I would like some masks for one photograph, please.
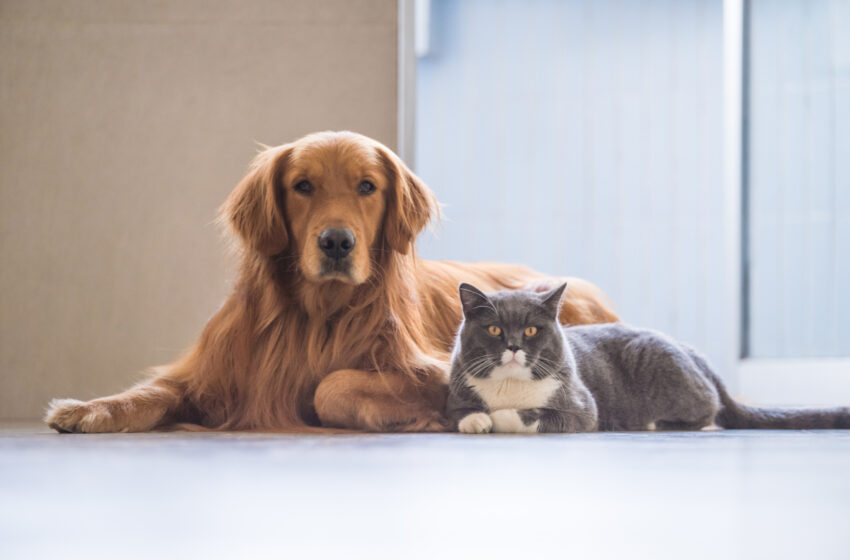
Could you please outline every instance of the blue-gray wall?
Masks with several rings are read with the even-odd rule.
[[[850,356],[850,0],[754,0],[751,13],[751,93],[750,192],[751,196],[750,249],[750,355],[761,357]]]
[[[665,330],[704,349],[717,364],[729,356],[728,342],[717,334],[732,322],[722,291],[724,272],[722,154],[722,2],[709,0],[625,1],[507,1],[433,0],[431,16],[431,52],[418,63],[416,168],[445,204],[446,219],[436,239],[426,237],[419,250],[427,258],[521,262],[549,273],[583,276],[597,283],[612,296],[624,320]]]

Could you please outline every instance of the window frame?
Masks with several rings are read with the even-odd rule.
[[[737,384],[735,392],[756,403],[807,405],[834,405],[850,403],[850,358],[754,358],[749,356],[749,230],[749,157],[750,127],[748,109],[749,105],[750,17],[751,0],[724,0],[724,95],[725,113],[724,134],[726,165],[726,202],[727,228],[732,241],[728,246],[731,275],[727,296],[729,302],[733,302],[738,335],[736,344],[730,345],[729,352],[738,355],[734,368]]]

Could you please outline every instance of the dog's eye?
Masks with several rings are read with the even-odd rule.
[[[304,194],[310,194],[314,191],[313,187],[309,181],[301,181],[294,186],[294,190],[299,193]]]
[[[525,333],[526,337],[532,337],[536,335],[538,331],[537,327],[531,326],[530,326],[525,329],[524,333]]]
[[[500,327],[493,325],[488,327],[488,331],[490,335],[495,336],[499,336],[502,332]]]
[[[377,190],[374,184],[368,181],[362,181],[358,187],[359,194],[363,195],[367,195],[371,194]]]

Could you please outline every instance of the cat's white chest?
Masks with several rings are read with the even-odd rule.
[[[469,386],[473,388],[491,411],[503,409],[526,409],[544,407],[559,388],[561,384],[557,379],[549,377],[541,379],[524,379],[513,377],[492,376],[485,379],[471,377],[467,379]]]

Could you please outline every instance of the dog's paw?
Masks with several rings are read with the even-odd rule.
[[[462,433],[471,433],[473,434],[490,432],[493,425],[492,421],[489,415],[483,412],[477,412],[468,415],[461,419],[458,425],[458,431]]]
[[[48,405],[44,420],[49,427],[61,433],[93,433],[114,431],[112,415],[109,410],[108,406],[102,403],[90,402],[84,402],[74,399],[52,399]]]
[[[422,410],[416,415],[394,421],[389,421],[381,420],[380,422],[366,423],[361,427],[368,431],[387,432],[445,432],[450,430],[450,422],[442,415],[434,411],[426,410]]]
[[[450,431],[451,427],[451,422],[444,416],[440,414],[434,414],[424,419],[424,425],[417,431],[428,432],[443,432]]]
[[[501,409],[492,412],[490,415],[493,426],[493,431],[497,433],[532,433],[538,431],[539,420],[529,425],[525,425],[516,409]]]

